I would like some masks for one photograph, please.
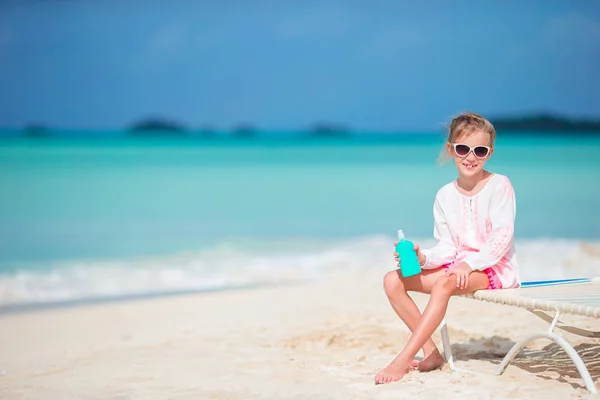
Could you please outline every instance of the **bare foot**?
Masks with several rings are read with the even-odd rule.
[[[439,351],[435,351],[428,356],[421,360],[412,360],[411,365],[413,368],[417,368],[421,372],[427,372],[435,370],[441,368],[445,362],[444,358],[440,355]]]
[[[405,375],[409,372],[410,367],[410,363],[404,361],[397,356],[388,366],[377,374],[374,379],[376,384],[383,384],[398,381]]]

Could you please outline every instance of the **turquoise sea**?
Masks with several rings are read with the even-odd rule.
[[[258,138],[230,140],[94,138],[28,139],[5,138],[0,141],[0,307],[191,290],[216,289],[297,279],[312,279],[343,268],[393,268],[392,245],[396,229],[403,229],[408,236],[426,245],[432,243],[432,203],[437,189],[456,177],[452,163],[442,166],[435,163],[443,142],[439,133],[389,137],[337,139]],[[509,176],[515,188],[517,199],[516,245],[524,279],[599,274],[600,258],[600,137],[580,137],[566,133],[549,137],[500,133],[488,170]]]

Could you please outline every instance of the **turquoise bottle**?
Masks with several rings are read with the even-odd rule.
[[[412,276],[421,273],[421,267],[415,250],[414,249],[414,243],[406,239],[405,238],[402,230],[398,230],[398,242],[396,246],[396,251],[399,255],[400,261],[400,266],[401,272],[404,277]]]

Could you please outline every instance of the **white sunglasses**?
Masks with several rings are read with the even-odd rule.
[[[451,143],[457,156],[462,157],[466,157],[469,153],[473,152],[476,157],[482,159],[487,157],[490,153],[491,147],[485,146],[480,146],[470,147],[469,145],[457,143]]]

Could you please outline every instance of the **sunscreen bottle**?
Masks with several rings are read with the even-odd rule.
[[[414,249],[414,243],[406,239],[405,238],[402,230],[398,230],[398,243],[396,246],[396,251],[399,255],[400,261],[400,268],[403,276],[406,277],[412,276],[421,273],[421,267],[415,250]]]

